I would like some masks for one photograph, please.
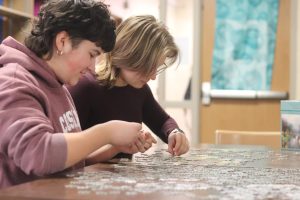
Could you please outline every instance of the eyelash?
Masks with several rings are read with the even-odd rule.
[[[96,56],[92,54],[90,54],[91,59],[92,58],[95,58]]]

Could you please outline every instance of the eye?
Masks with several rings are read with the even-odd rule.
[[[93,59],[101,55],[101,51],[95,50],[93,50],[89,52],[91,60],[92,59]]]
[[[90,53],[90,58],[95,58],[97,56],[94,54]]]

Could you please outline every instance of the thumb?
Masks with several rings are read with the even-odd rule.
[[[176,143],[176,142],[174,138],[170,138],[170,140],[168,142],[168,152],[173,155],[174,155],[174,151],[173,150]]]
[[[148,132],[145,133],[146,138],[150,138],[151,139],[151,143],[155,143],[156,145],[157,142],[155,138]]]

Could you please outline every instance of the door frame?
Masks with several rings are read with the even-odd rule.
[[[290,99],[300,99],[300,80],[296,79],[299,72],[300,64],[300,42],[299,38],[300,30],[300,5],[299,0],[291,0],[291,38],[290,42],[291,40],[290,48],[291,46],[290,65]]]
[[[194,42],[193,49],[193,62],[191,78],[191,100],[174,101],[170,101],[166,100],[166,94],[165,90],[166,86],[165,81],[166,83],[166,76],[163,72],[158,78],[158,87],[157,91],[158,101],[162,107],[167,108],[182,108],[182,109],[186,108],[191,109],[192,117],[191,116],[192,121],[191,136],[191,144],[195,145],[200,143],[199,138],[200,140],[200,123],[199,125],[200,117],[200,110],[201,102],[200,98],[201,94],[201,82],[200,78],[201,68],[201,45],[202,11],[202,0],[193,0],[193,23],[194,31],[193,38]],[[167,8],[167,0],[159,0],[159,17],[161,21],[166,22]]]

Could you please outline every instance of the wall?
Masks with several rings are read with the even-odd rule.
[[[296,99],[300,99],[300,81],[299,77],[300,67],[300,41],[299,37],[300,31],[300,2],[297,0],[296,0],[297,2],[297,26],[296,24],[297,29],[296,33],[298,38],[297,43],[297,49],[296,56],[298,61],[297,63],[296,70],[297,68],[295,75],[296,75],[295,80],[296,84],[295,97]]]
[[[299,38],[300,30],[300,2],[297,0],[291,0],[291,52],[291,56],[290,54],[291,61],[291,65],[290,70],[291,68],[290,77],[291,77],[290,84],[290,99],[300,99],[300,81],[298,77],[299,76],[300,68],[300,36]]]

